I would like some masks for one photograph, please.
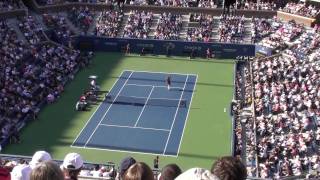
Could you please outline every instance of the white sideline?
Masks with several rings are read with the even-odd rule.
[[[177,109],[175,113],[173,121],[171,125],[170,131],[167,139],[163,153],[163,155],[165,154],[169,141],[171,135],[172,129],[174,125],[178,112],[180,108],[178,106]],[[180,102],[183,96],[184,92],[184,90],[186,86],[188,79],[189,75],[187,75],[183,89],[183,90],[180,96],[179,103],[180,105]]]

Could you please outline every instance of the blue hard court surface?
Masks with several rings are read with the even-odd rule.
[[[186,101],[186,107],[159,105],[140,105],[102,102],[94,114],[93,114],[72,145],[74,147],[135,152],[177,156],[179,152],[180,144],[182,140],[183,133],[191,104],[192,97],[197,79],[197,75],[153,72],[129,71],[123,71],[119,78],[108,94],[116,98],[121,96],[142,97],[147,101],[154,98],[160,98],[179,101],[182,100]],[[168,91],[165,81],[166,77],[170,74],[172,81],[172,87]]]

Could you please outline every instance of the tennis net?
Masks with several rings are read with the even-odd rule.
[[[156,106],[177,107],[186,107],[187,105],[187,101],[184,99],[179,99],[159,98],[149,98],[149,99],[145,97],[127,96],[122,96],[106,95],[105,102],[115,104],[121,104],[132,105],[141,106],[145,105]]]

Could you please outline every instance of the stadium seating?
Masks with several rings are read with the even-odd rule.
[[[0,12],[11,11],[19,9],[24,9],[25,7],[23,3],[21,2],[23,1],[17,0],[4,0],[0,2]]]
[[[319,13],[319,9],[312,5],[306,5],[306,4],[301,2],[297,3],[293,2],[289,2],[291,3],[287,3],[285,7],[282,9],[281,9],[282,11],[294,14],[301,15],[307,17],[316,17]]]
[[[277,18],[245,16],[241,14],[218,15],[186,11],[176,12],[161,12],[153,10],[156,5],[158,9],[163,6],[176,7],[186,9],[195,7],[207,9],[220,7],[210,0],[189,1],[183,0],[157,0],[152,2],[140,0],[132,0],[123,2],[129,8],[124,12],[121,5],[116,8],[97,9],[87,6],[73,6],[78,3],[89,3],[86,5],[105,5],[114,2],[102,0],[71,0],[67,1],[55,0],[35,0],[42,7],[54,5],[70,5],[70,11],[61,10],[56,12],[34,13],[12,18],[3,15],[0,21],[0,71],[0,139],[3,143],[7,140],[19,141],[19,131],[27,119],[36,119],[44,105],[55,103],[61,95],[67,82],[72,80],[80,68],[88,66],[93,55],[73,48],[72,43],[74,36],[83,35],[95,35],[102,38],[107,37],[189,41],[232,43],[252,43],[272,50],[274,56],[256,58],[252,60],[237,62],[235,76],[235,96],[231,106],[234,120],[234,156],[239,156],[246,165],[248,176],[262,178],[300,177],[307,178],[320,178],[319,163],[320,130],[319,73],[320,36],[318,26],[308,27],[302,25],[295,21],[286,22]],[[307,18],[316,18],[319,13],[319,8],[311,4],[290,2],[276,3],[263,2],[259,3],[247,1],[242,4],[233,4],[237,8],[243,10],[250,10],[273,11],[278,10]],[[87,163],[79,175],[84,176],[115,178],[117,164],[111,163],[100,165],[93,163]],[[20,0],[5,0],[0,2],[0,13],[7,13],[27,8]],[[31,157],[2,157],[1,165],[10,170],[18,164],[28,163]],[[142,5],[149,8],[143,10],[135,9],[130,9],[131,5]],[[17,162],[21,158],[25,160]]]

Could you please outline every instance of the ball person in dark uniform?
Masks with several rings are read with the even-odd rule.
[[[169,74],[166,79],[166,83],[168,88],[168,90],[170,90],[171,84],[171,76]]]

